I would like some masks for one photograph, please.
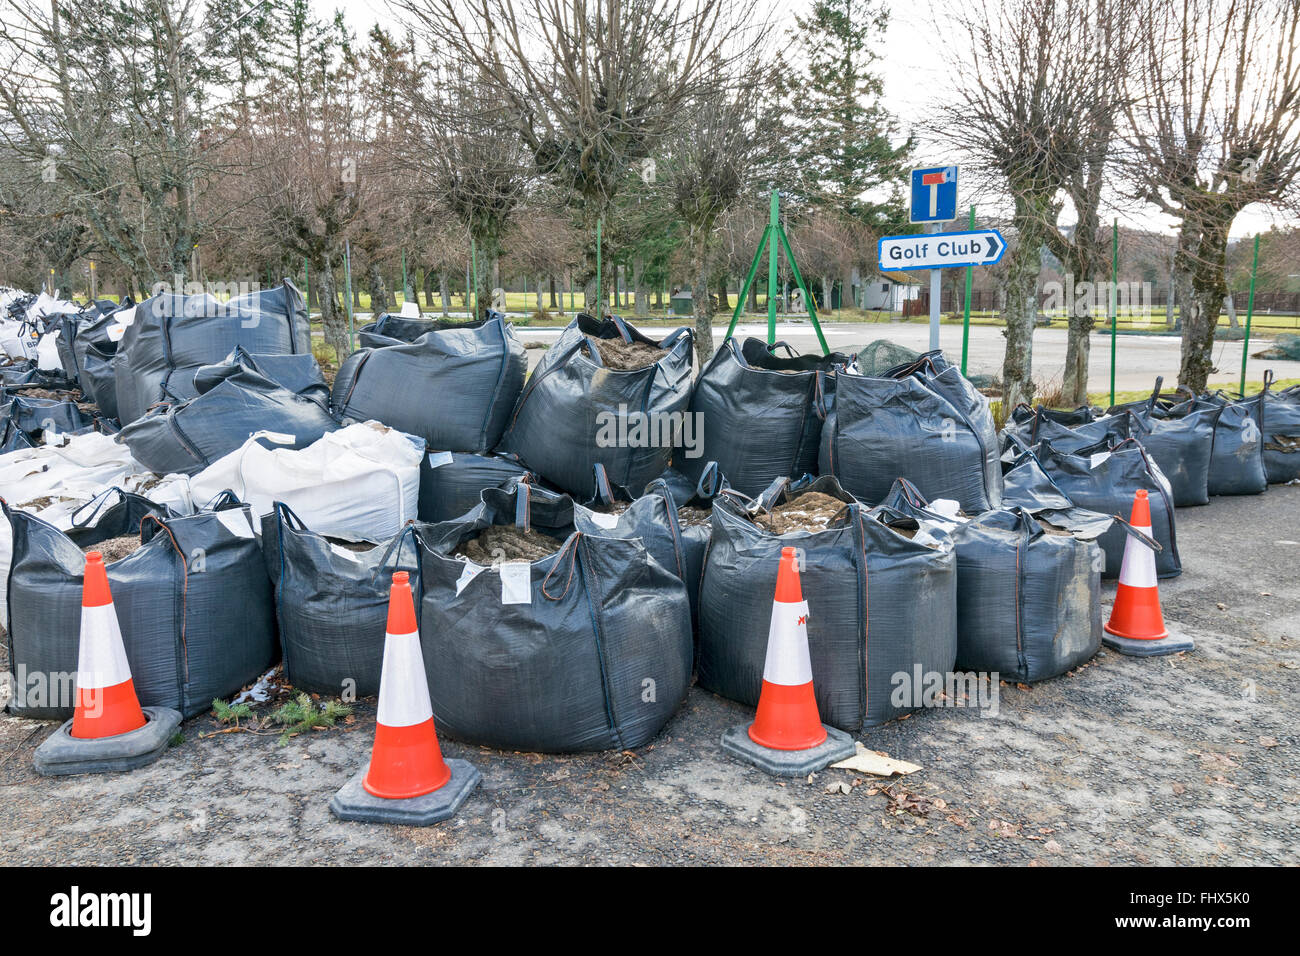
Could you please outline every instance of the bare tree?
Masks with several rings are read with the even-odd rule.
[[[1012,201],[1015,241],[1006,261],[1006,348],[1003,368],[1004,408],[1033,400],[1032,341],[1038,309],[1038,283],[1044,243],[1062,238],[1056,226],[1063,190],[1076,197],[1083,213],[1096,214],[1093,190],[1100,191],[1107,123],[1113,121],[1113,85],[1105,77],[1112,68],[1102,21],[1123,15],[1112,8],[1121,0],[1011,0],[995,7],[982,0],[959,18],[956,99],[941,111],[941,128],[949,135],[955,132],[974,160],[972,166],[1002,186]],[[1072,317],[1074,379],[1086,381],[1086,345],[1080,342],[1091,320],[1083,315]],[[1074,262],[1092,271],[1096,264],[1081,257],[1091,246],[1069,249]],[[1095,224],[1075,233],[1095,236]]]
[[[410,14],[412,27],[432,48],[453,50],[469,64],[482,95],[508,113],[537,170],[565,187],[579,212],[585,238],[583,283],[595,276],[595,225],[608,216],[617,193],[633,174],[632,166],[651,155],[680,122],[683,108],[705,90],[718,70],[747,55],[743,35],[748,8],[735,0],[407,0],[397,0]],[[587,306],[606,301],[602,287]]]
[[[1295,201],[1300,164],[1300,0],[1154,0],[1134,25],[1141,44],[1127,139],[1132,152],[1127,170],[1138,195],[1178,221],[1178,240],[1173,266],[1175,295],[1180,311],[1182,342],[1179,384],[1201,392],[1213,370],[1214,331],[1227,293],[1225,265],[1229,231],[1238,213],[1253,202],[1277,206]]]

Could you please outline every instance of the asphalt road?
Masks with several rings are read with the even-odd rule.
[[[31,753],[53,726],[0,716],[0,863],[384,864],[388,863],[617,864],[1192,864],[1300,864],[1300,762],[1296,673],[1300,666],[1300,486],[1273,487],[1264,496],[1214,499],[1209,506],[1178,511],[1178,539],[1186,573],[1160,585],[1167,619],[1196,638],[1197,650],[1181,657],[1139,660],[1106,653],[1066,676],[1028,687],[1000,686],[997,714],[963,709],[926,710],[862,735],[867,746],[921,765],[921,771],[890,783],[836,769],[787,783],[730,760],[719,748],[720,734],[753,712],[696,689],[656,741],[634,752],[560,756],[496,752],[443,739],[445,755],[470,759],[485,779],[454,820],[426,829],[339,823],[328,813],[328,798],[367,761],[373,729],[374,701],[362,702],[350,724],[277,743],[277,737],[225,732],[209,715],[186,722],[183,740],[154,765],[130,774],[49,779],[32,772]]]
[[[1116,385],[1118,392],[1151,388],[1157,375],[1163,376],[1170,390],[1176,382],[1180,363],[1180,340],[1177,336],[1123,335],[1117,337]],[[929,347],[928,325],[905,323],[826,323],[822,329],[832,350],[855,352],[873,340],[884,339],[922,352]],[[1000,375],[1005,349],[1005,340],[1001,326],[971,326],[967,369],[970,374]],[[1035,330],[1033,364],[1035,378],[1041,385],[1060,381],[1063,374],[1067,334],[1064,327]],[[1214,360],[1218,371],[1210,378],[1212,385],[1237,387],[1240,381],[1242,342],[1222,341],[1215,345]],[[1088,389],[1094,393],[1110,389],[1110,338],[1102,333],[1092,335]],[[777,337],[803,354],[818,353],[819,345],[811,325],[807,322],[778,325]],[[1262,382],[1266,369],[1273,369],[1278,379],[1300,378],[1300,362],[1248,358],[1247,381]],[[960,362],[963,329],[958,325],[942,325],[939,345],[954,364]],[[522,341],[554,342],[561,330],[521,326],[516,332]],[[766,338],[766,324],[739,324],[735,335]],[[1272,346],[1272,338],[1251,337],[1250,353],[1256,353]],[[725,322],[714,333],[715,343],[721,343],[726,330]],[[534,365],[545,350],[529,350],[530,362]]]

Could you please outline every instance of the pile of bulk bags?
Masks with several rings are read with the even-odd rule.
[[[498,450],[516,456],[524,466],[582,501],[596,496],[595,467],[602,464],[613,486],[634,493],[667,469],[691,394],[693,333],[682,327],[656,342],[618,318],[599,320],[582,313],[569,325],[533,371],[523,389]],[[661,350],[663,355],[651,364],[628,370],[608,367],[599,354],[601,341],[622,345],[639,345]]]
[[[18,695],[9,708],[22,716],[63,719],[71,715],[71,698],[65,694],[50,696],[55,687],[70,687],[77,668],[85,547],[138,529],[144,544],[132,553],[106,565],[135,689],[142,705],[171,707],[190,717],[209,709],[214,698],[228,697],[266,670],[277,656],[271,588],[248,508],[226,496],[211,509],[184,518],[168,516],[157,506],[135,501],[116,521],[99,521],[93,528],[66,533],[24,512],[3,508],[13,535],[13,562],[9,577],[8,656]]]
[[[1269,483],[1285,483],[1300,479],[1300,386],[1293,386],[1277,393],[1271,390],[1273,377],[1271,371],[1266,374],[1264,390],[1260,394],[1262,426],[1264,446],[1263,456],[1266,473]]]
[[[333,385],[332,400],[336,416],[343,421],[375,420],[424,439],[432,449],[485,454],[498,444],[528,371],[524,349],[501,313],[491,313],[484,322],[428,332],[409,344],[399,342],[360,349],[342,363]]]
[[[656,736],[684,698],[690,682],[692,651],[689,602],[682,582],[653,558],[641,540],[573,530],[571,501],[490,489],[478,507],[460,519],[421,529],[422,592],[419,624],[433,710],[441,734],[505,750],[564,752],[633,748]],[[564,540],[559,550],[535,561],[502,561],[486,567],[452,555],[457,545],[493,525],[527,526]]]
[[[833,478],[791,484],[785,479],[756,500],[725,490],[714,499],[712,537],[705,560],[700,600],[698,682],[701,687],[753,707],[760,694],[779,558],[783,547],[797,548],[802,593],[810,608],[807,631],[817,705],[823,722],[853,733],[878,724],[921,706],[913,697],[896,697],[896,676],[950,672],[957,654],[957,578],[953,542],[938,524],[923,533],[915,519],[888,508],[867,509],[840,488]],[[811,491],[844,501],[844,510],[823,530],[773,534],[754,523],[754,517]]]
[[[252,355],[311,353],[310,329],[304,299],[292,282],[286,279],[280,287],[235,297],[224,303],[209,295],[162,294],[147,299],[132,309],[129,324],[124,323],[125,313],[117,316],[125,328],[113,358],[117,412],[123,424],[139,419],[152,406],[162,401],[182,402],[196,396],[193,373],[200,367],[219,362],[239,346]]]
[[[835,476],[843,488],[860,500],[871,503],[882,502],[897,478],[908,478],[929,498],[951,498],[969,512],[997,509],[1001,501],[1001,468],[996,430],[987,399],[936,351],[924,354],[914,363],[894,369],[885,377],[875,378],[841,372],[821,435],[820,474]]]
[[[512,457],[438,451],[429,451],[422,460],[420,467],[419,516],[421,521],[437,523],[464,515],[478,505],[481,491],[488,488],[498,488],[515,479],[534,481],[537,477]]]
[[[795,479],[816,472],[825,396],[835,389],[836,370],[850,360],[846,355],[800,356],[782,342],[771,346],[760,339],[750,337],[742,343],[731,337],[724,341],[699,377],[690,400],[689,411],[700,419],[703,435],[702,453],[688,457],[683,450],[674,456],[674,468],[699,481],[707,464],[714,461],[733,489],[755,497],[779,477]],[[777,348],[785,348],[787,355],[775,355]]]

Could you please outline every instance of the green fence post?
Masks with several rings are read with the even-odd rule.
[[[768,313],[768,333],[767,340],[769,345],[775,344],[777,283],[778,277],[778,249],[777,232],[779,224],[779,191],[773,187],[770,198],[770,212],[768,229],[769,245],[768,264],[769,268],[767,309]]]
[[[966,271],[964,297],[963,331],[962,342],[961,374],[965,377],[967,373],[969,335],[970,327],[970,309],[973,275],[973,266],[967,266]],[[975,228],[975,206],[971,204],[969,214],[969,228],[972,232]]]
[[[349,346],[350,351],[355,350],[353,337],[354,321],[352,286],[352,276],[350,262],[350,241],[345,240],[345,293],[348,311],[348,324]],[[342,363],[342,357],[338,357],[339,362]]]
[[[1113,221],[1112,238],[1112,278],[1110,290],[1109,301],[1111,315],[1111,356],[1110,379],[1110,407],[1114,406],[1116,402],[1116,369],[1118,313],[1117,308],[1118,256],[1118,223],[1116,217]]]
[[[1244,330],[1242,361],[1241,365],[1240,394],[1244,399],[1247,369],[1247,362],[1256,287],[1256,282],[1260,241],[1260,237],[1258,233],[1254,239],[1253,257],[1248,298],[1248,304]]]

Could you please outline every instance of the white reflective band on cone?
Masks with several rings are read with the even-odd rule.
[[[767,646],[763,678],[768,683],[787,686],[797,686],[812,682],[811,664],[808,647],[806,624],[808,613],[808,603],[804,601],[797,604],[780,602],[774,602]]]
[[[388,632],[386,636],[381,678],[377,722],[390,727],[410,726],[422,723],[432,717],[431,704],[418,633],[395,635]]]
[[[94,689],[112,687],[130,680],[131,675],[125,652],[119,624],[113,604],[82,608],[81,625],[76,683],[78,689]]]
[[[1126,541],[1119,579],[1119,583],[1132,587],[1151,588],[1157,586],[1157,578],[1155,552],[1143,542],[1130,535],[1126,535]],[[1149,537],[1153,537],[1151,527],[1133,527]]]

